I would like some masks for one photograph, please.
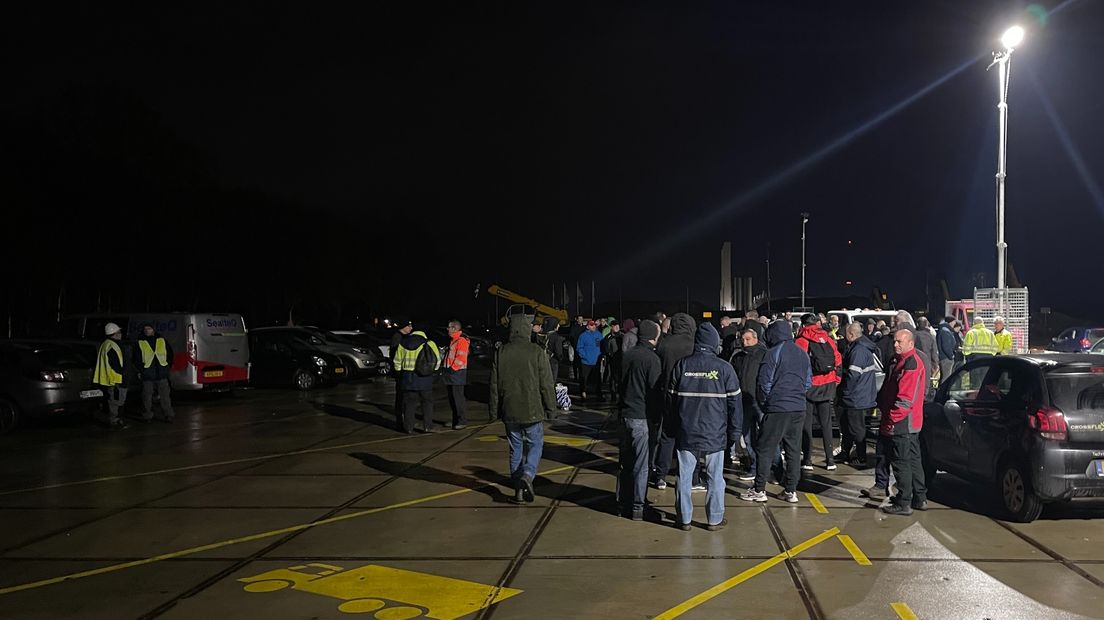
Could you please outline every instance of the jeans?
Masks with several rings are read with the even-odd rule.
[[[918,433],[879,438],[885,443],[885,451],[897,481],[897,494],[893,501],[901,506],[905,506],[925,500],[927,492],[921,458],[919,439]]]
[[[622,435],[619,448],[619,473],[616,490],[617,501],[623,509],[641,510],[645,504],[649,469],[648,455],[649,443],[649,431],[647,419],[622,418]]]
[[[847,428],[846,436],[841,445],[843,454],[848,454],[854,445],[855,451],[855,460],[866,462],[867,454],[867,434],[866,419],[870,409],[860,409],[846,408],[841,423],[841,429]]]
[[[785,465],[786,469],[783,484],[786,492],[795,492],[800,475],[800,446],[803,420],[806,414],[800,411],[793,412],[766,413],[762,420],[756,457],[759,464],[767,462],[776,454],[780,443],[784,449],[786,458]],[[754,489],[761,492],[765,489],[769,468],[757,467]]]
[[[175,414],[172,406],[169,381],[165,378],[160,380],[152,381],[143,380],[142,388],[143,418],[149,420],[154,417],[153,408],[153,395],[155,388],[160,401],[162,412],[162,416],[166,419],[172,420]]]
[[[955,361],[951,359],[941,359],[939,363],[940,367],[940,381],[941,383],[951,376],[955,367]]]
[[[763,415],[761,410],[757,407],[750,406],[745,401],[742,429],[742,434],[748,460],[747,469],[751,475],[755,475],[758,461],[756,453],[756,447],[758,443],[760,431],[759,429]]]
[[[516,483],[526,477],[531,481],[535,478],[538,464],[542,456],[543,449],[544,427],[543,422],[535,422],[530,424],[505,423],[507,438],[509,445],[509,462],[511,477]]]
[[[432,431],[434,427],[433,416],[433,405],[432,390],[407,390],[403,392],[404,402],[401,423],[405,432],[412,433],[414,429],[415,415],[420,408],[423,422],[423,426],[426,431]]]
[[[705,455],[705,467],[703,473],[707,479],[706,510],[707,524],[712,525],[720,523],[724,517],[724,500],[726,483],[723,474],[725,454],[724,449]],[[676,511],[679,524],[688,524],[692,521],[693,508],[691,489],[693,474],[698,458],[694,452],[678,449],[677,453],[679,465],[679,474],[676,485]]]
[[[467,425],[466,410],[465,385],[447,385],[447,391],[450,405],[452,412],[452,420],[454,425]]]
[[[826,465],[834,465],[833,450],[832,419],[832,403],[828,401],[814,402],[806,401],[806,416],[804,422],[804,430],[802,440],[802,464],[811,464],[812,451],[811,446],[812,441],[813,415],[818,416],[822,432],[822,442],[825,453]]]

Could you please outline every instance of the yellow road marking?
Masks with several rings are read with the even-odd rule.
[[[823,514],[827,514],[828,510],[817,496],[816,494],[812,493],[805,493],[808,500],[812,505],[817,512]]]
[[[790,549],[762,562],[668,610],[656,616],[653,620],[669,620],[677,617],[697,607],[789,558],[794,557],[800,553],[838,534],[840,529],[835,527],[805,541]]]
[[[477,487],[460,489],[385,506],[332,517],[318,521],[302,524],[208,544],[137,560],[4,588],[0,589],[0,595],[8,594],[55,584],[67,581],[109,573],[166,560],[187,556],[237,544],[279,536],[369,515],[437,500],[475,491],[493,485],[485,484]],[[577,465],[567,465],[539,472],[539,475],[547,475],[573,469]]]
[[[284,457],[321,452],[409,439],[429,436],[426,434],[420,435],[408,435],[353,443],[272,454],[194,465],[121,475],[111,476],[12,490],[0,491],[0,496],[74,486],[127,479],[214,467],[274,459]]]
[[[901,620],[918,620],[918,618],[906,603],[902,602],[895,603],[892,603],[891,606]]]
[[[870,566],[873,564],[864,553],[857,545],[849,535],[838,535],[837,537],[839,540],[859,565]]]

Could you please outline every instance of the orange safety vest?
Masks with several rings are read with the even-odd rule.
[[[448,369],[455,371],[465,370],[468,366],[468,359],[470,344],[470,340],[460,332],[456,332],[452,338],[446,358],[444,366]]]

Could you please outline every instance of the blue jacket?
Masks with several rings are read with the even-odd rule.
[[[877,369],[875,361],[875,346],[866,336],[861,336],[858,340],[848,345],[844,357],[843,368],[844,372],[841,385],[841,394],[843,406],[850,409],[871,409],[877,406],[877,389],[875,377]]]
[[[804,412],[806,408],[806,394],[812,385],[812,374],[809,356],[794,343],[790,324],[782,319],[769,324],[765,334],[765,338],[768,350],[758,375],[757,398],[761,408],[765,414],[789,412]]]
[[[676,448],[702,454],[723,451],[741,435],[743,410],[740,386],[736,373],[732,366],[717,356],[721,343],[717,330],[710,323],[702,323],[695,336],[695,352],[676,363],[668,383],[669,411],[677,413],[679,424],[676,440]]]
[[[597,364],[601,351],[601,342],[603,338],[602,333],[596,330],[592,331],[588,330],[579,335],[576,351],[580,359],[582,364],[592,366]]]
[[[939,360],[955,360],[955,351],[957,347],[957,340],[954,331],[947,322],[941,323],[937,332],[937,340],[938,356]]]

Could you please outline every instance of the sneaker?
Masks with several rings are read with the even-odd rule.
[[[727,519],[722,519],[722,521],[716,524],[711,524],[706,526],[706,530],[711,532],[723,530],[727,524]]]
[[[813,471],[814,469],[812,465],[810,464],[802,464],[801,466],[801,470],[806,471]]]
[[[833,464],[830,464],[826,465],[826,470],[829,471],[834,471],[837,469],[837,465]]]
[[[768,497],[764,491],[760,491],[753,489],[750,489],[739,496],[740,500],[762,503],[768,502]]]
[[[515,492],[514,496],[511,500],[511,502],[518,505],[522,505],[526,503],[522,486],[520,484],[515,488]]]
[[[700,483],[692,485],[691,490],[693,492],[703,492],[707,490],[706,485]]]
[[[842,446],[837,446],[833,448],[832,455],[834,456],[838,456],[842,451]]]
[[[785,492],[785,491],[781,494],[780,499],[788,503],[798,503],[798,497],[796,492]]]
[[[681,523],[676,525],[676,527],[682,531],[690,531],[691,529],[691,524],[689,523]]]
[[[914,512],[911,507],[906,505],[900,505],[892,502],[881,508],[887,514],[893,515],[908,516]]]
[[[755,479],[755,475],[749,472],[745,472],[738,475],[738,480],[743,481],[752,481]]]
[[[667,487],[666,479],[660,478],[654,482],[654,487],[659,490],[665,490]]]
[[[643,508],[636,509],[634,508],[631,513],[631,520],[636,521],[643,521]]]
[[[887,491],[884,487],[874,486],[860,491],[860,495],[871,499],[880,500],[884,499],[888,496]]]
[[[461,430],[467,428],[467,424],[454,424],[453,427],[454,430]]]
[[[928,510],[928,504],[927,500],[918,500],[920,501],[913,500],[911,503],[911,507],[913,510],[924,511]]]
[[[535,494],[531,478],[524,476],[521,481],[522,485],[523,498],[526,503],[531,503],[535,501]]]

